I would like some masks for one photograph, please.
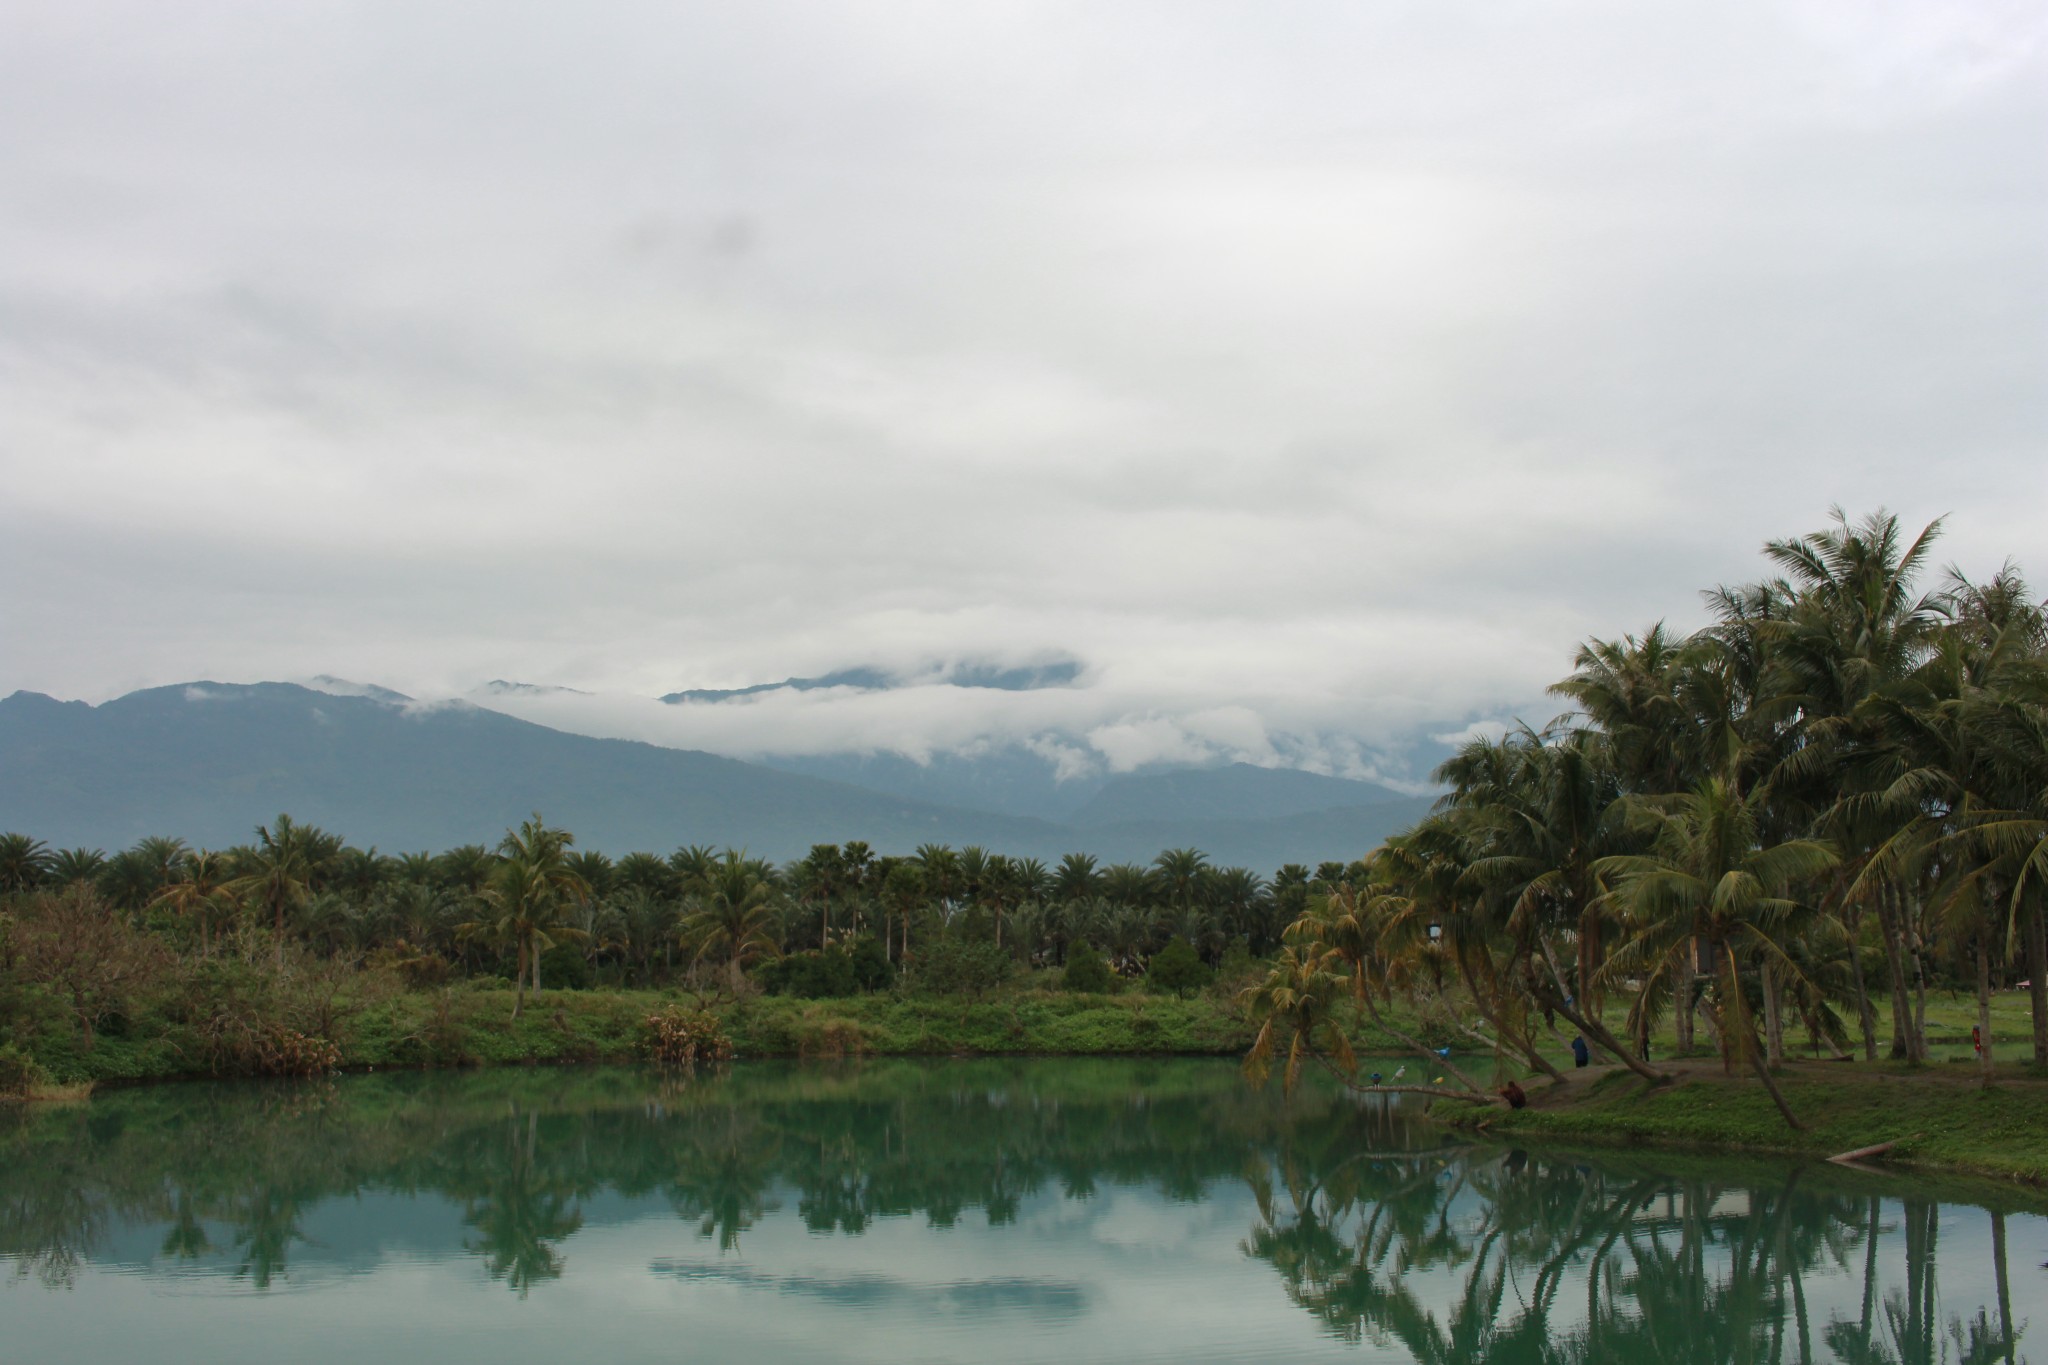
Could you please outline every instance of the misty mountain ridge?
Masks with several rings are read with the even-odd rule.
[[[779,860],[799,856],[813,843],[864,839],[882,852],[910,853],[921,843],[976,844],[1013,855],[1049,858],[1081,850],[1111,861],[1148,861],[1163,847],[1194,844],[1217,861],[1268,872],[1283,863],[1355,858],[1423,814],[1429,803],[1362,782],[1246,765],[1122,775],[1094,781],[1060,820],[927,799],[811,773],[634,741],[573,735],[463,702],[419,704],[391,690],[335,685],[193,683],[147,689],[95,706],[20,691],[0,702],[0,825],[64,846],[122,847],[157,833],[213,848],[242,842],[280,810],[386,851],[492,842],[534,810],[577,834],[580,845],[615,854],[701,843],[739,847]],[[946,775],[930,790],[1016,792],[1036,782],[1009,754],[975,775],[979,759],[934,760]],[[915,763],[879,764],[870,756],[840,770],[907,772]]]
[[[720,702],[780,691],[800,692],[838,688],[871,691],[931,685],[1010,691],[1026,691],[1074,685],[1084,668],[1077,659],[1016,666],[983,661],[960,661],[934,671],[897,672],[874,666],[849,667],[816,677],[790,677],[780,681],[733,688],[693,688],[664,694],[659,700],[672,704]]]

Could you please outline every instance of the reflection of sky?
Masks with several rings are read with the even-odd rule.
[[[976,1210],[944,1229],[920,1215],[877,1218],[861,1236],[805,1230],[791,1188],[770,1194],[781,1207],[742,1235],[739,1253],[726,1255],[659,1199],[603,1194],[583,1203],[584,1227],[560,1243],[566,1273],[518,1299],[467,1250],[459,1206],[442,1198],[371,1194],[309,1206],[287,1272],[260,1293],[238,1276],[228,1229],[208,1226],[219,1254],[180,1264],[157,1254],[167,1228],[159,1224],[119,1227],[68,1290],[0,1277],[0,1362],[239,1361],[685,1361],[1408,1360],[1398,1343],[1343,1345],[1288,1300],[1275,1272],[1240,1249],[1259,1214],[1247,1186],[1225,1180],[1199,1201],[1171,1200],[1150,1189],[1106,1184],[1080,1200],[1049,1189],[1023,1199],[1013,1222],[993,1226]],[[1938,1252],[1943,1322],[1991,1300],[1990,1227],[1984,1210],[1953,1204],[1942,1211]],[[2011,1216],[2007,1226],[2014,1315],[2048,1331],[2047,1218]],[[1820,1337],[1830,1316],[1858,1316],[1864,1252],[1856,1247],[1842,1268],[1823,1261],[1805,1280],[1817,1360],[1830,1358]],[[1408,1285],[1442,1319],[1470,1270],[1466,1264],[1407,1273]],[[1878,1298],[1905,1281],[1899,1204],[1886,1200]],[[1550,1319],[1553,1341],[1584,1323],[1586,1266],[1582,1262],[1566,1277]],[[1452,1229],[1476,1230],[1485,1211],[1482,1197],[1467,1190],[1445,1212]],[[1511,1272],[1502,1311],[1517,1315],[1536,1291],[1534,1268]],[[1709,1252],[1709,1273],[1725,1270],[1725,1252]]]

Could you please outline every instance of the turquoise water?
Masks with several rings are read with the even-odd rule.
[[[1414,1120],[1400,1105],[1316,1089],[1289,1100],[1248,1090],[1228,1061],[870,1061],[838,1070],[763,1063],[683,1080],[631,1069],[372,1075],[290,1085],[180,1085],[105,1094],[77,1107],[0,1110],[0,1362],[794,1361],[2020,1361],[2048,1307],[2048,1219],[1948,1197],[1927,1182],[1802,1166],[1629,1152],[1561,1153],[1476,1142]]]

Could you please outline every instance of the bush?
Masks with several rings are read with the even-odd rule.
[[[1234,992],[1238,988],[1249,983],[1258,973],[1258,965],[1245,942],[1241,938],[1232,941],[1226,949],[1216,970],[1217,982]]]
[[[896,968],[882,942],[871,936],[862,936],[851,945],[851,957],[856,984],[862,992],[888,989],[896,979]]]
[[[1185,939],[1176,937],[1151,958],[1147,968],[1146,980],[1150,989],[1184,996],[1207,985],[1212,977],[1211,971]]]
[[[281,972],[264,961],[224,955],[184,965],[158,1006],[169,1038],[190,1064],[216,1075],[311,1075],[333,1070],[341,1062],[338,1041],[345,1033],[346,1015],[339,992],[352,978],[343,968],[299,958]]]
[[[647,1050],[658,1063],[674,1066],[723,1063],[734,1056],[733,1046],[716,1014],[708,1010],[673,1006],[646,1018]]]
[[[0,1043],[0,1096],[26,1096],[32,1089],[48,1082],[47,1073],[28,1053],[13,1043]]]
[[[821,950],[810,950],[789,954],[777,961],[765,964],[756,970],[756,980],[764,992],[804,999],[838,998],[855,995],[859,989],[853,956],[837,944]]]
[[[1105,960],[1093,945],[1084,940],[1070,949],[1065,967],[1060,979],[1061,988],[1070,992],[1100,994],[1110,993],[1114,988],[1114,978]]]
[[[587,990],[593,981],[591,967],[581,948],[575,944],[559,943],[543,952],[540,959],[541,983],[544,989]]]
[[[979,996],[1002,985],[1014,970],[1015,964],[1007,953],[992,942],[968,941],[941,938],[922,947],[909,971],[911,988],[921,994]]]
[[[874,1050],[859,1021],[840,1017],[818,1017],[807,1012],[793,1030],[799,1056],[808,1059],[837,1059],[870,1053]]]

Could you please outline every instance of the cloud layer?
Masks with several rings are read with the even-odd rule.
[[[2047,25],[2032,5],[1329,5],[583,5],[574,13],[449,3],[14,7],[0,31],[0,567],[0,685],[98,697],[148,683],[340,674],[435,697],[500,677],[635,698],[869,665],[916,671],[960,659],[1084,661],[1088,685],[1062,693],[829,697],[743,708],[684,737],[714,747],[937,748],[1059,731],[1114,765],[1196,748],[1279,760],[1381,750],[1529,711],[1582,636],[1698,619],[1696,588],[1757,573],[1756,544],[1818,526],[1830,504],[1952,517],[1949,553],[1979,571],[2014,553],[2048,578],[2037,513],[2048,500],[2048,331]],[[617,701],[609,726],[654,737],[682,723]]]

